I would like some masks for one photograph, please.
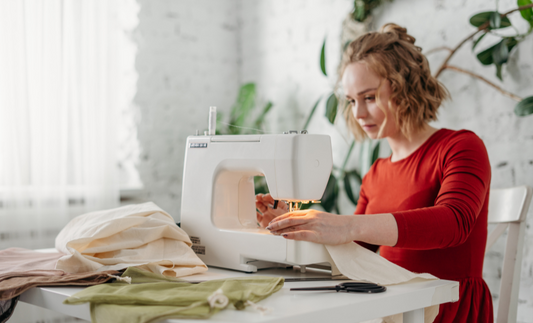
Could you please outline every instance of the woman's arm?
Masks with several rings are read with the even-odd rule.
[[[395,218],[392,214],[354,215],[340,215],[323,212],[315,210],[303,210],[289,213],[276,218],[271,222],[267,228],[275,234],[280,235],[288,239],[309,241],[323,244],[334,245],[347,243],[355,240],[377,245],[383,245],[394,246],[398,239],[398,230]]]

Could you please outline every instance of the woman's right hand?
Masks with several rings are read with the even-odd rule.
[[[256,211],[257,221],[263,229],[275,218],[288,212],[288,207],[286,203],[282,201],[279,201],[276,209],[273,210],[274,200],[270,194],[256,194],[256,208],[259,212]]]

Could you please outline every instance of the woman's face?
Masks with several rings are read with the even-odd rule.
[[[391,111],[387,106],[387,103],[391,94],[390,82],[381,78],[364,63],[359,62],[355,63],[350,63],[345,70],[342,79],[342,85],[353,114],[356,120],[370,139],[377,139],[380,129],[385,122],[386,116],[388,121],[385,125],[381,134],[380,138],[395,136],[399,133],[399,129],[394,121],[394,116]],[[379,102],[385,107],[385,112],[377,106],[376,93],[381,83]],[[390,108],[395,109],[394,105]]]

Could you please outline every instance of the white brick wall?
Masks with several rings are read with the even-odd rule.
[[[207,123],[207,107],[214,104],[227,111],[233,102],[241,82],[256,81],[260,98],[274,101],[275,107],[269,118],[271,131],[276,132],[301,127],[308,112],[317,98],[331,90],[335,77],[324,78],[318,67],[319,50],[323,39],[327,36],[328,70],[333,71],[337,64],[341,22],[354,3],[349,0],[280,0],[154,1],[140,0],[140,23],[135,35],[139,50],[136,63],[139,76],[136,104],[141,108],[139,139],[142,151],[139,170],[150,199],[169,211],[178,221],[185,138],[197,129],[203,130]],[[493,167],[492,188],[525,184],[533,187],[533,116],[518,118],[512,112],[515,103],[486,85],[466,76],[445,70],[441,79],[453,94],[453,101],[447,102],[441,111],[438,127],[473,130],[485,141]],[[444,45],[452,47],[473,30],[467,21],[474,12],[493,10],[495,1],[475,0],[395,0],[376,11],[376,27],[391,21],[407,27],[409,32],[417,38],[417,43],[425,50]],[[494,67],[481,67],[470,50],[471,44],[466,44],[450,63],[475,71],[520,96],[533,96],[533,35],[518,46],[503,73],[503,84],[494,75]],[[518,322],[533,322],[533,212],[530,211],[525,246],[518,316]],[[327,132],[333,136],[334,158],[338,163],[343,158],[347,145],[346,140],[318,115],[309,128],[314,132]],[[497,290],[503,246],[500,242],[486,259],[485,275],[492,290]],[[428,56],[435,69],[447,53],[440,52]],[[501,0],[499,5],[502,10],[514,7],[515,1]],[[487,36],[479,48],[486,48],[492,40]],[[510,20],[521,23],[519,15],[514,14]]]
[[[144,1],[140,1],[139,24],[135,35],[138,46],[136,65],[138,73],[137,94],[135,102],[140,108],[140,119],[138,137],[142,150],[138,169],[147,193],[146,198],[153,201],[179,220],[181,184],[186,136],[194,134],[197,128],[202,132],[207,126],[208,107],[212,105],[228,110],[236,97],[240,81],[240,65],[238,29],[237,0]]]

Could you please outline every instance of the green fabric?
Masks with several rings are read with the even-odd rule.
[[[125,277],[129,277],[132,279],[132,283],[140,283],[161,282],[165,281],[178,282],[188,282],[188,281],[178,278],[166,276],[156,273],[149,272],[144,270],[142,270],[136,267],[128,267],[125,272],[120,276]]]
[[[165,319],[174,318],[207,318],[220,310],[220,308],[210,308],[207,298],[220,288],[228,299],[229,303],[239,310],[244,309],[246,301],[257,302],[269,296],[282,288],[285,280],[281,277],[271,277],[257,276],[207,281],[197,284],[178,282],[174,279],[151,273],[131,267],[122,276],[128,276],[132,278],[132,282],[151,281],[151,282],[130,285],[122,282],[92,286],[66,299],[63,303],[75,305],[90,302],[92,322],[105,323],[135,323],[154,322]]]

